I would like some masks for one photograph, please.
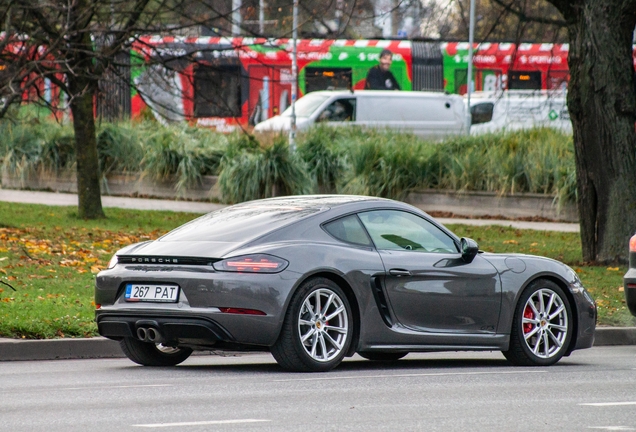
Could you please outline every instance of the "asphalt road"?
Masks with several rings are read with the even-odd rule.
[[[195,356],[177,368],[143,368],[125,359],[68,360],[0,363],[0,431],[194,431],[466,431],[480,430],[529,431],[636,430],[636,346],[595,347],[577,352],[555,366],[544,368],[510,367],[500,353],[445,353],[411,354],[403,360],[389,365],[370,362],[357,357],[347,361],[334,371],[322,374],[300,374],[283,372],[269,355],[261,354],[236,357]]]

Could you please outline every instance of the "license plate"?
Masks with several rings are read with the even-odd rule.
[[[179,291],[179,287],[175,285],[136,284],[126,284],[125,300],[131,302],[145,301],[150,302],[177,302]]]

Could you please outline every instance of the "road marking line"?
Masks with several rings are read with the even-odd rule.
[[[254,423],[263,422],[269,422],[272,420],[262,419],[238,419],[236,420],[225,420],[207,421],[191,422],[169,423],[145,424],[138,424],[132,425],[133,427],[152,428],[172,427],[187,426],[213,425],[228,424]]]
[[[588,429],[596,429],[614,431],[632,431],[636,430],[636,429],[630,427],[624,426],[599,426],[595,427],[588,427]]]
[[[88,390],[101,389],[99,390],[108,389],[117,389],[140,388],[145,388],[164,387],[168,387],[173,386],[168,384],[159,384],[155,385],[133,385],[111,386],[87,387],[66,388],[62,388],[58,390]]]
[[[313,378],[281,379],[283,380],[272,380],[272,382],[283,382],[306,381],[338,380],[352,379],[389,378],[414,377],[424,377],[447,376],[483,375],[502,374],[517,374],[540,373],[547,373],[547,371],[527,370],[525,371],[495,372],[474,372],[442,373],[403,374],[387,375],[359,376],[344,376]]]
[[[585,406],[595,406],[599,407],[612,406],[621,406],[632,405],[636,405],[636,401],[632,401],[634,402],[616,402],[596,403],[582,403],[578,405]]]

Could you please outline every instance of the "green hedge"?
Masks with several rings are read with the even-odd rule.
[[[225,135],[206,129],[183,125],[164,127],[150,121],[138,123],[101,124],[98,129],[98,149],[102,175],[112,172],[139,172],[155,180],[177,175],[176,189],[180,191],[198,182],[203,175],[218,175],[223,201],[231,203],[277,195],[317,193],[347,193],[371,195],[402,199],[412,190],[427,188],[466,191],[488,191],[502,194],[530,192],[555,196],[558,202],[575,200],[576,186],[572,137],[550,129],[450,138],[442,142],[427,142],[409,134],[354,128],[338,128],[316,127],[298,136],[298,152],[290,154],[286,135],[256,137],[240,133]],[[0,149],[4,172],[23,177],[39,171],[59,172],[75,169],[73,133],[72,128],[48,121],[24,124],[0,123],[0,132],[3,137]]]

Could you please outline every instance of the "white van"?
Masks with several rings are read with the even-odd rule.
[[[439,138],[466,133],[465,122],[466,108],[461,96],[434,92],[362,90],[358,91],[318,91],[309,93],[298,100],[296,104],[297,130],[303,130],[318,122],[331,126],[358,126],[378,128],[387,128],[411,133],[426,138]],[[256,125],[254,131],[258,132],[271,131],[289,131],[291,123],[291,106],[281,114]]]
[[[553,91],[510,90],[501,92],[478,92],[471,94],[470,108],[472,118],[470,134],[478,134],[503,131],[509,131],[539,127],[551,127],[567,133],[572,133],[572,127],[566,103],[566,93],[562,91]]]

